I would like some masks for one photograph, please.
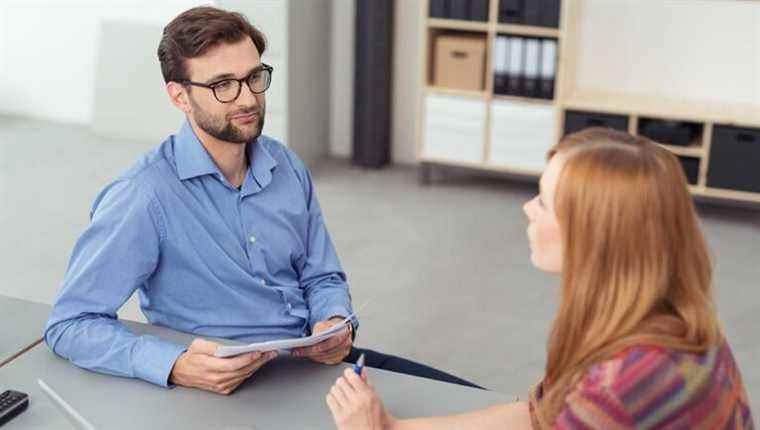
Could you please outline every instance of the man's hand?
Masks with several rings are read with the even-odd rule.
[[[170,375],[170,381],[177,385],[198,388],[226,395],[230,394],[243,382],[265,364],[277,356],[276,352],[261,353],[257,352],[243,354],[229,358],[219,358],[213,356],[219,344],[202,339],[196,338],[190,345],[188,350],[177,359]]]
[[[293,356],[300,357],[307,357],[316,362],[333,365],[341,362],[349,354],[352,344],[352,340],[350,331],[347,324],[342,331],[338,334],[317,344],[308,347],[296,348],[291,351]],[[328,320],[319,322],[314,325],[313,332],[315,335],[327,330],[335,325],[343,323],[344,318],[336,317]]]

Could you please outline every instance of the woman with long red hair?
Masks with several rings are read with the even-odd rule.
[[[594,428],[598,429],[661,428],[754,429],[754,425],[739,370],[717,320],[712,294],[712,264],[679,161],[675,156],[646,139],[611,130],[594,128],[567,136],[549,153],[549,162],[541,179],[539,195],[525,205],[532,261],[536,268],[561,275],[560,303],[549,338],[544,379],[530,390],[530,401],[501,405],[456,416],[399,420],[387,413],[364,372],[360,378],[348,368],[325,398],[339,429],[399,429]]]

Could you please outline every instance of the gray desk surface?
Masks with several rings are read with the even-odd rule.
[[[52,306],[0,295],[0,367],[8,359],[41,339],[44,327],[50,314]]]
[[[324,366],[302,359],[281,357],[268,364],[229,397],[182,387],[167,389],[137,380],[108,376],[82,370],[57,357],[44,345],[39,345],[0,370],[0,390],[4,386],[26,392],[31,396],[30,409],[9,423],[8,429],[72,428],[37,386],[36,380],[40,377],[98,429],[149,429],[156,428],[215,429],[328,429],[335,428],[324,397],[346,365]],[[423,416],[459,413],[508,401],[505,395],[378,370],[370,368],[370,376],[390,412],[399,417]],[[153,334],[185,345],[192,340],[192,336],[158,327],[137,323],[127,323],[135,332]]]

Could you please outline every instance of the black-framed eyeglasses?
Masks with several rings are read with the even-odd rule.
[[[253,94],[262,94],[270,87],[273,67],[262,63],[261,67],[256,69],[246,77],[241,79],[230,78],[208,84],[186,80],[179,81],[180,84],[192,85],[211,89],[216,99],[222,103],[229,103],[237,100],[241,92],[243,82],[245,82]]]

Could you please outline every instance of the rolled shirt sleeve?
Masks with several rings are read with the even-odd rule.
[[[325,223],[311,176],[308,170],[299,159],[289,152],[289,158],[302,184],[308,211],[308,228],[306,240],[306,256],[300,269],[300,278],[305,297],[310,309],[309,325],[313,329],[315,324],[335,316],[348,317],[352,312],[351,297],[347,281]],[[359,326],[357,318],[353,318],[352,323],[355,333]]]
[[[148,186],[133,179],[120,179],[107,187],[96,199],[91,214],[91,223],[75,245],[63,282],[44,333],[44,339],[53,352],[82,368],[113,375],[138,378],[163,386],[169,386],[168,378],[176,360],[187,348],[152,336],[137,336],[117,320],[117,312],[136,290],[142,287],[157,267],[164,234],[160,207]]]

